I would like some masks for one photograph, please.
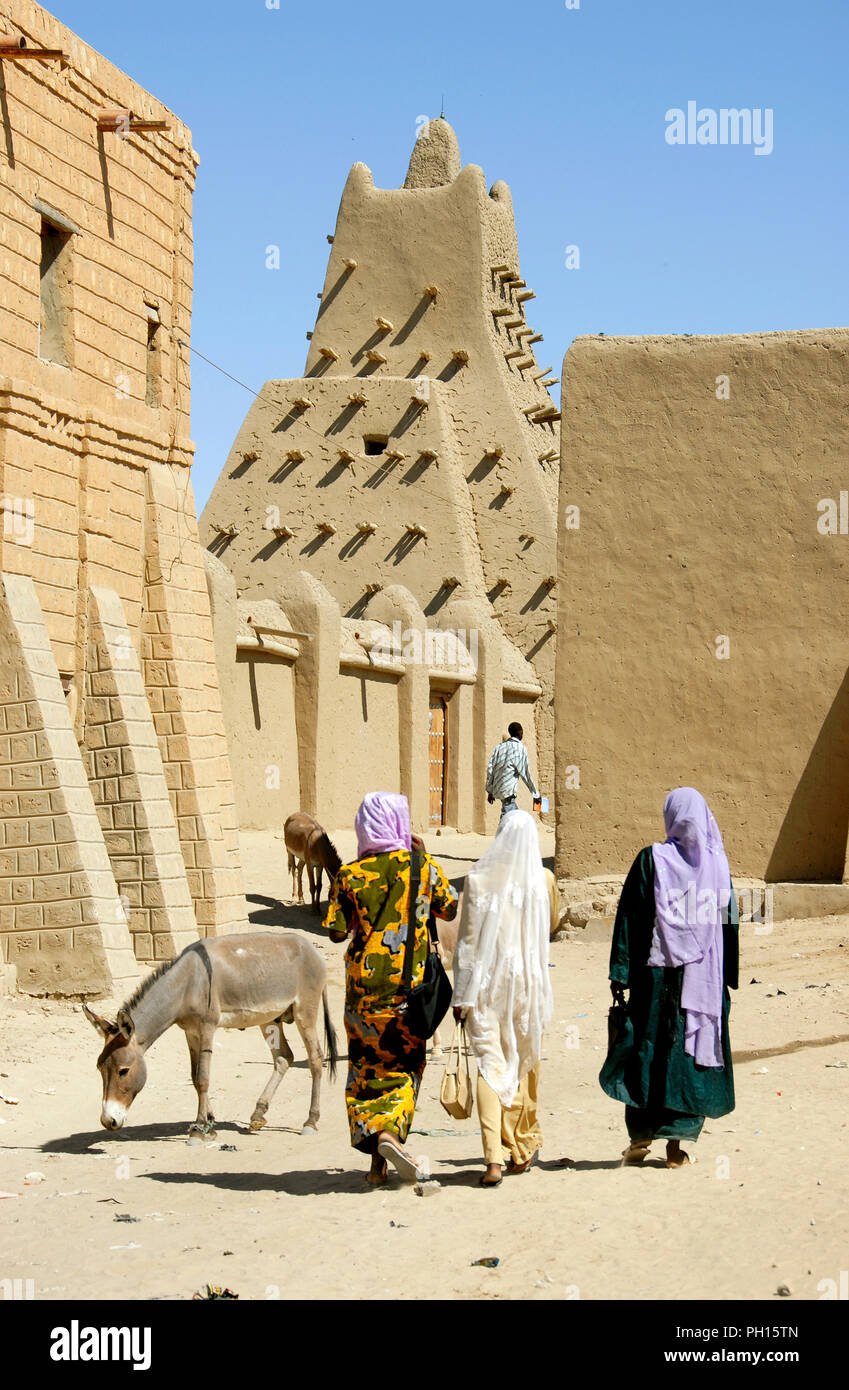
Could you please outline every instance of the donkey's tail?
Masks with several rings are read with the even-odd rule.
[[[329,1072],[331,1080],[335,1080],[336,1076],[338,1056],[337,1038],[330,1015],[326,987],[322,994],[322,999],[324,1015],[325,1043],[328,1052]]]

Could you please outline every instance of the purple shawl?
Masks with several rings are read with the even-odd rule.
[[[667,842],[652,844],[655,875],[655,923],[648,966],[684,966],[680,1005],[685,1013],[685,1050],[700,1066],[723,1067],[721,1032],[723,992],[723,949],[722,916],[731,896],[730,871],[718,825],[700,792],[685,786],[669,792],[663,808]]]
[[[409,805],[406,796],[382,792],[366,794],[360,806],[355,819],[359,858],[395,850],[411,850],[411,831]]]

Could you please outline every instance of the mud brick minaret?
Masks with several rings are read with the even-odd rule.
[[[535,709],[538,772],[545,789],[552,789],[557,482],[559,462],[559,413],[546,388],[555,384],[533,350],[542,339],[527,319],[534,295],[521,275],[510,191],[500,180],[488,192],[482,170],[473,164],[461,168],[457,138],[441,118],[421,128],[402,188],[376,189],[367,166],[354,164],[344,189],[303,378],[267,382],[245,420],[201,519],[201,540],[229,567],[243,596],[276,597],[289,578],[306,569],[326,587],[350,617],[367,616],[375,594],[392,585],[406,585],[434,623],[447,627],[453,610],[469,615],[470,606],[499,620],[507,637],[532,664],[542,690]]]

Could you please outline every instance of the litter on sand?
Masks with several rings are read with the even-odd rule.
[[[0,1200],[8,1198],[17,1198],[20,1194],[8,1192],[0,1192]]]
[[[495,1268],[499,1265],[500,1261],[498,1257],[483,1257],[471,1262],[472,1267],[478,1266],[486,1268]]]
[[[40,1172],[34,1171],[24,1175],[24,1185],[36,1185],[46,1180],[46,1175]]]
[[[0,1092],[0,1100],[9,1105],[17,1105],[20,1103],[18,1098],[5,1095],[1,1090]]]
[[[139,1244],[131,1242],[131,1243],[124,1245],[112,1245],[108,1248],[112,1251],[125,1250],[136,1250],[142,1248]]]
[[[207,1284],[201,1291],[195,1292],[192,1296],[194,1300],[237,1300],[240,1296],[228,1288]]]
[[[118,1213],[113,1216],[113,1220],[116,1222],[129,1223],[138,1223],[140,1219],[131,1215],[124,1213]]]
[[[441,1190],[441,1184],[435,1180],[425,1180],[414,1184],[414,1191],[416,1195],[424,1197],[432,1195]]]

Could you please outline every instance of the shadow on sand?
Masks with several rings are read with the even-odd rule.
[[[250,923],[259,928],[281,928],[289,930],[305,931],[326,939],[326,933],[322,925],[326,902],[319,913],[314,912],[309,904],[304,905],[285,903],[275,898],[257,894],[246,894],[246,899],[249,904],[257,904],[259,910],[250,910],[248,915]]]
[[[312,1196],[333,1193],[361,1194],[397,1190],[408,1185],[391,1176],[389,1183],[381,1187],[373,1187],[366,1182],[366,1165],[357,1170],[334,1169],[307,1169],[290,1173],[249,1172],[193,1173],[150,1172],[143,1175],[148,1179],[165,1183],[196,1183],[233,1191],[263,1191],[281,1193],[293,1196]],[[456,1162],[455,1167],[470,1171],[447,1171],[441,1167],[430,1175],[444,1187],[477,1187],[482,1169],[480,1158]]]
[[[57,1137],[37,1146],[38,1151],[45,1153],[78,1154],[108,1151],[97,1147],[108,1140],[112,1145],[150,1141],[186,1142],[190,1136],[188,1132],[191,1119],[182,1122],[153,1124],[136,1126],[130,1125],[119,1131],[107,1131],[101,1128]],[[224,1133],[238,1135],[248,1133],[247,1126],[230,1121],[216,1119],[215,1127],[220,1141]]]
[[[229,1172],[203,1173],[150,1172],[143,1175],[147,1179],[168,1184],[199,1184],[231,1191],[265,1191],[297,1196],[312,1196],[333,1193],[359,1194],[399,1189],[407,1185],[391,1175],[388,1186],[374,1188],[365,1181],[366,1166],[357,1170],[337,1168],[306,1169],[289,1173]],[[443,1187],[479,1188],[483,1159],[477,1155],[470,1158],[451,1160],[451,1167],[441,1165],[430,1174]],[[568,1171],[614,1170],[622,1166],[619,1160],[587,1161],[574,1162],[568,1170],[562,1167],[559,1161],[539,1162],[535,1166],[544,1171],[563,1174]],[[505,1175],[505,1184],[509,1187],[519,1182],[521,1177]],[[644,1167],[664,1167],[662,1160],[654,1161],[649,1160]]]
[[[168,1184],[200,1184],[230,1191],[281,1193],[294,1196],[308,1196],[332,1193],[345,1193],[356,1194],[381,1190],[372,1188],[365,1182],[365,1170],[326,1169],[322,1168],[291,1173],[254,1172],[184,1173],[162,1172],[149,1172],[143,1175],[146,1179]]]
[[[562,1173],[575,1171],[584,1172],[619,1169],[623,1166],[620,1158],[607,1160],[579,1160],[564,1164],[559,1161],[541,1162],[538,1165],[540,1169],[557,1171]],[[656,1162],[652,1160],[648,1160],[641,1166],[646,1167],[659,1166],[664,1167],[665,1165],[662,1161]]]

